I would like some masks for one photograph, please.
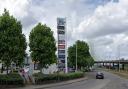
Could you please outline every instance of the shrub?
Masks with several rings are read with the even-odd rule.
[[[82,72],[76,72],[74,73],[64,74],[60,74],[59,76],[60,80],[67,80],[72,79],[79,78],[84,76],[84,73]]]
[[[15,73],[11,74],[7,74],[9,75],[1,74],[0,77],[0,85],[23,85],[24,83],[24,82],[20,75],[16,73],[14,74]]]
[[[35,83],[38,84],[46,83],[57,82],[67,80],[78,78],[84,77],[84,73],[82,72],[75,72],[75,73],[61,74],[51,74],[45,75],[41,73],[34,74],[35,79]]]

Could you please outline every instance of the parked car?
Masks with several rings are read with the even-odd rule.
[[[104,74],[101,72],[97,72],[96,77],[96,79],[104,79]]]
[[[68,68],[68,71],[71,72],[75,72],[75,69],[73,68]]]

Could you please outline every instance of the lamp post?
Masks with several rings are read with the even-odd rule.
[[[76,71],[75,69],[76,73],[78,69],[77,68],[77,41],[76,44]]]
[[[66,27],[65,31],[66,35],[65,33],[65,43],[66,41],[65,46],[65,58],[66,56],[65,61],[65,73],[68,73],[68,67],[67,54],[67,24],[65,22],[65,29]],[[67,19],[66,17],[65,20]]]
[[[110,57],[111,53],[110,51],[108,57],[109,55],[109,60],[108,58],[109,62],[111,59]],[[111,64],[110,62],[109,64],[109,69],[110,71]]]
[[[119,69],[118,69],[120,73],[120,46],[119,44],[117,48],[118,50],[117,49],[118,53],[118,67]]]

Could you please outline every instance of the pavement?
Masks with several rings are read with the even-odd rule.
[[[63,82],[54,84],[40,85],[33,86],[29,86],[22,88],[16,88],[19,89],[128,89],[128,79],[123,78],[112,73],[100,70],[98,70],[99,71],[103,72],[105,76],[105,79],[96,79],[95,76],[97,72],[98,71],[96,70],[97,71],[87,73],[87,74],[86,78],[77,79]]]

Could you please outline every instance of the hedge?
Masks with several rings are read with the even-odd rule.
[[[0,74],[0,85],[24,85],[24,82],[20,75],[16,73],[14,74],[15,73],[11,74],[7,74],[9,75],[4,74]]]
[[[45,75],[41,73],[34,74],[35,80],[36,85],[37,84],[41,84],[50,83],[62,81],[74,79],[84,77],[84,73],[82,72],[73,72],[75,73],[61,74],[51,74]]]

